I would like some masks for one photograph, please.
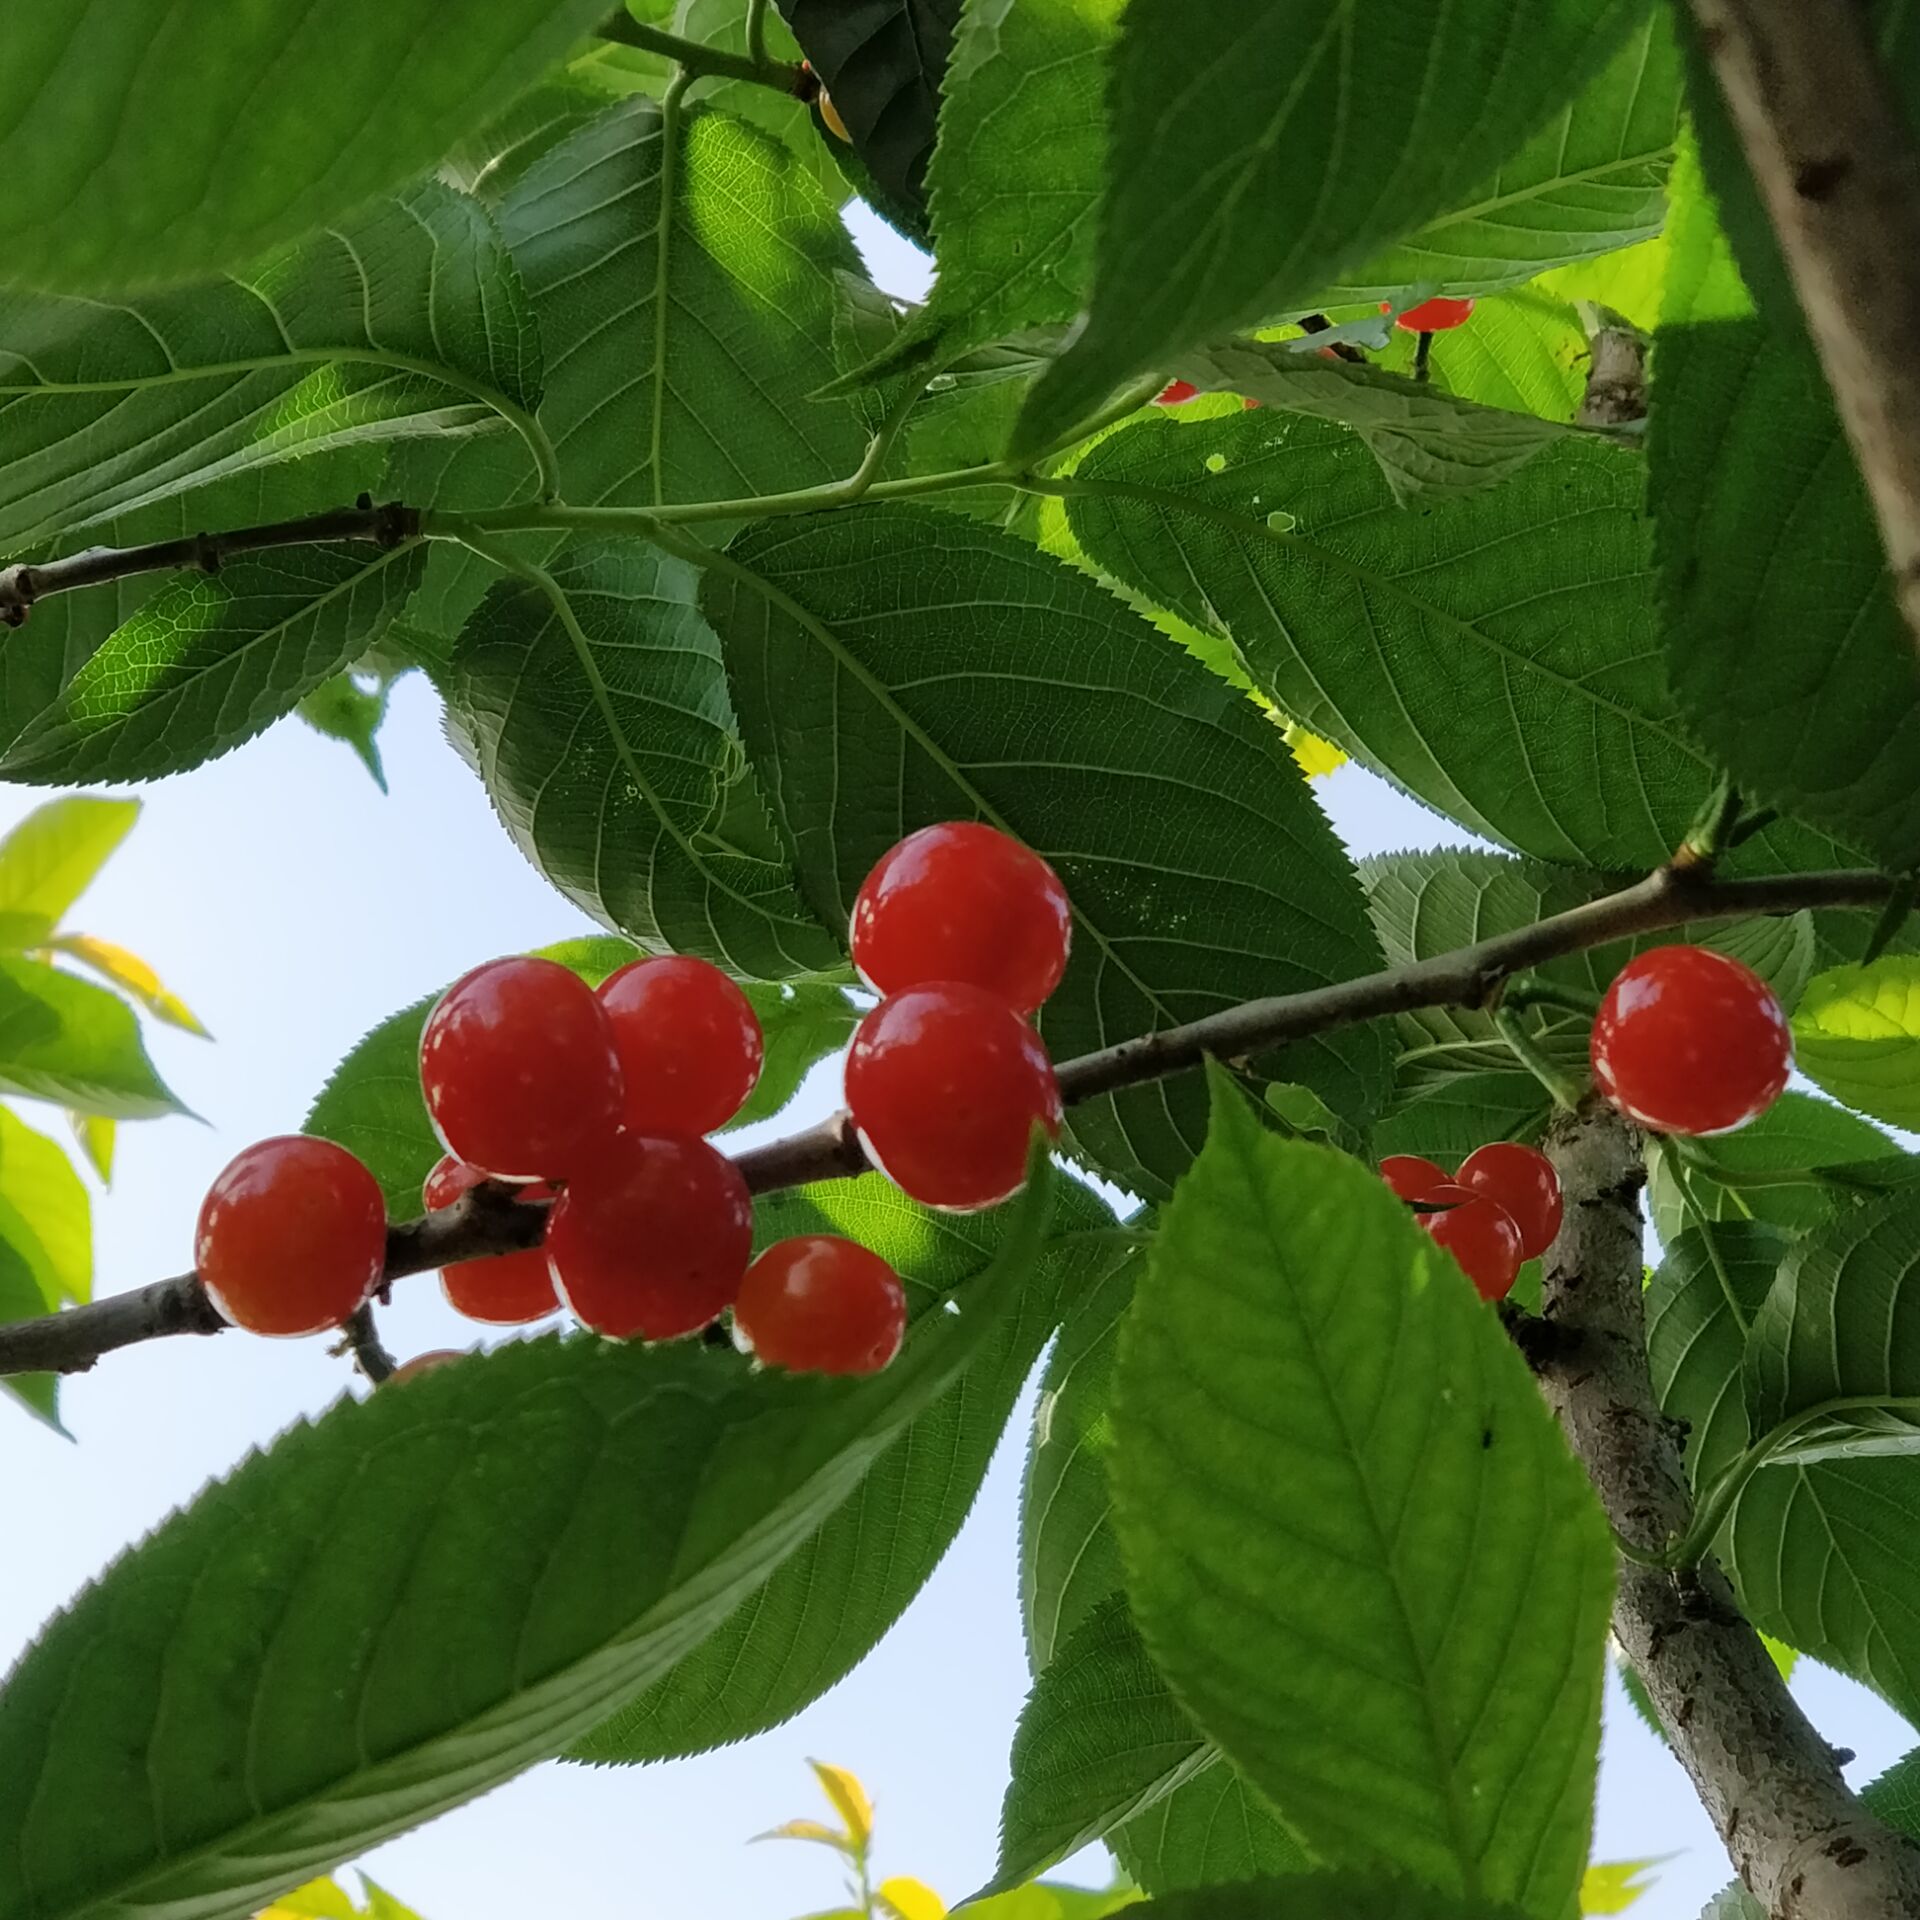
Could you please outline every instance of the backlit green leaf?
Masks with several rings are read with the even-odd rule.
[[[1334,1872],[1264,1878],[1242,1884],[1213,1886],[1155,1898],[1136,1910],[1140,1920],[1516,1920],[1516,1909],[1477,1898],[1465,1899],[1407,1880]]]
[[[177,1920],[222,1920],[252,1912],[280,1886],[479,1793],[552,1753],[685,1654],[847,1497],[886,1445],[955,1381],[1013,1308],[1046,1224],[1044,1163],[994,1265],[955,1312],[924,1315],[899,1362],[878,1378],[851,1384],[748,1374],[732,1356],[688,1345],[647,1350],[580,1339],[508,1343],[298,1427],[150,1536],[53,1622],[8,1678],[0,1711],[0,1909],[23,1920],[63,1920],[133,1902],[164,1904]]]
[[[1612,1568],[1605,1523],[1526,1369],[1456,1266],[1421,1235],[1383,1185],[1347,1156],[1265,1135],[1239,1095],[1221,1079],[1209,1146],[1166,1210],[1122,1337],[1111,1475],[1131,1597],[1150,1654],[1189,1710],[1322,1859],[1406,1872],[1469,1903],[1513,1902],[1546,1920],[1569,1916],[1586,1856]]]
[[[604,0],[496,0],[450,34],[444,9],[428,0],[336,0],[290,17],[273,7],[222,17],[216,33],[156,0],[109,0],[76,17],[53,11],[16,20],[0,85],[0,176],[9,181],[0,234],[8,277],[39,285],[93,289],[151,283],[230,266],[337,217],[432,164],[464,133],[488,119],[543,72],[604,12]]]
[[[892,505],[749,528],[708,575],[702,603],[720,635],[744,735],[795,858],[802,894],[827,923],[842,927],[865,871],[906,832],[934,820],[984,816],[1029,843],[1057,867],[1075,906],[1074,952],[1064,984],[1038,1017],[1049,1050],[1062,1060],[1257,994],[1292,990],[1369,970],[1378,960],[1352,873],[1275,728],[1243,698],[1083,576],[997,528]],[[1096,1165],[1140,1193],[1162,1189],[1200,1144],[1204,1095],[1192,1079],[1076,1106],[1071,1137]],[[1364,1119],[1381,1090],[1382,1036],[1363,1028],[1280,1050],[1258,1063],[1264,1076],[1307,1082],[1347,1119]],[[860,767],[892,769],[884,781],[849,776]]]
[[[140,802],[75,795],[46,803],[27,816],[0,841],[0,943],[11,949],[38,945],[48,937],[131,828],[139,813]]]
[[[48,1311],[69,1302],[82,1303],[90,1297],[93,1264],[90,1196],[64,1150],[53,1140],[31,1128],[5,1108],[0,1108],[0,1238],[32,1270]]]
[[[134,1013],[118,995],[40,963],[0,957],[0,1090],[118,1119],[148,1118],[186,1111],[158,1076],[146,1051]]]
[[[1798,1066],[1817,1084],[1846,1105],[1899,1127],[1920,1131],[1920,960],[1910,955],[1887,955],[1866,967],[1835,970],[1817,977],[1793,1015],[1793,1033]]]
[[[1152,1894],[1158,1895],[1297,1871],[1302,1864],[1301,1848],[1271,1809],[1224,1758],[1219,1758],[1109,1835],[1107,1843],[1128,1873]]]

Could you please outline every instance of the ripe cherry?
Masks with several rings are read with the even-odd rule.
[[[450,1154],[496,1178],[519,1180],[565,1176],[619,1128],[623,1087],[610,1024],[599,1000],[580,977],[552,960],[511,956],[474,969],[449,988],[429,1016],[422,1036],[420,1062],[422,1088],[436,1133]]]
[[[1535,1149],[1513,1142],[1493,1142],[1479,1148],[1460,1165],[1456,1184],[1496,1202],[1509,1214],[1520,1232],[1522,1259],[1532,1259],[1544,1253],[1559,1232],[1563,1211],[1560,1181],[1550,1161]]]
[[[1475,301],[1470,298],[1454,298],[1435,296],[1396,316],[1395,324],[1401,329],[1417,333],[1432,333],[1454,329],[1463,324],[1473,312]],[[1382,311],[1390,311],[1390,303],[1382,303]]]
[[[1381,1178],[1396,1195],[1405,1200],[1414,1201],[1426,1198],[1435,1188],[1449,1184],[1451,1178],[1437,1163],[1420,1156],[1395,1154],[1382,1157],[1378,1170]]]
[[[307,1136],[280,1136],[257,1142],[234,1158],[212,1184],[199,1211],[195,1265],[210,1299],[229,1323],[271,1337],[309,1335],[341,1325],[366,1301],[382,1275],[387,1245],[384,1200],[375,1178],[354,1155],[331,1141]]]
[[[382,1384],[386,1386],[396,1386],[468,1357],[462,1350],[429,1350],[401,1364]]]
[[[749,1267],[734,1308],[734,1324],[762,1363],[789,1370],[844,1375],[871,1375],[884,1369],[899,1351],[907,1321],[906,1295],[897,1274],[881,1257],[853,1241],[829,1235],[808,1235],[769,1246]]]
[[[669,955],[633,961],[610,976],[599,988],[625,1083],[625,1123],[638,1134],[696,1137],[715,1131],[735,1116],[756,1085],[765,1053],[761,1026],[743,990],[717,968],[698,958]]]
[[[558,1310],[559,1303],[541,1246],[522,1251],[452,1264],[441,1271],[442,1290],[450,1306],[471,1320],[498,1325],[526,1324]],[[447,1208],[487,1176],[448,1155],[438,1161],[423,1185],[423,1202],[430,1213]],[[553,1189],[542,1182],[522,1186],[515,1197],[523,1203],[553,1200]]]
[[[1637,956],[1617,975],[1605,994],[1592,1031],[1592,1067],[1602,1094],[1631,1119],[1655,1131],[1692,1135],[1721,1133],[1740,1127],[1764,1112],[1785,1088],[1793,1061],[1788,1017],[1770,987],[1741,962],[1710,949],[1670,944]]]
[[[1454,1184],[1430,1191],[1422,1198],[1447,1203],[1445,1210],[1420,1213],[1415,1218],[1437,1243],[1451,1253],[1484,1300],[1502,1300],[1512,1288],[1522,1262],[1520,1229],[1500,1204]]]
[[[868,1155],[905,1193],[931,1206],[966,1211],[996,1204],[1023,1184],[1032,1126],[1038,1123],[1057,1136],[1063,1115],[1059,1089],[1043,1042],[1013,1007],[979,987],[961,982],[938,982],[908,989],[887,999],[862,1021],[850,1049],[846,1070],[846,1099]]]
[[[1167,384],[1155,398],[1153,404],[1161,406],[1169,406],[1181,404],[1195,397],[1199,390],[1195,384],[1182,379],[1175,379]]]
[[[706,1327],[736,1297],[751,1251],[753,1205],[735,1164],[702,1140],[621,1135],[570,1182],[550,1213],[545,1244],[553,1280],[565,1302],[584,1325],[608,1337],[654,1341],[674,1338]]]
[[[934,981],[965,982],[991,993],[1023,1013],[1037,1008],[1057,986],[1067,963],[1072,918],[1065,889],[1047,862],[1014,839],[980,822],[950,822],[921,829],[902,840],[875,865],[858,892],[851,917],[851,956],[865,980],[883,994]]]

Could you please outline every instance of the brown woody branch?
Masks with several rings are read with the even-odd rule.
[[[1920,360],[1914,353],[1914,321],[1920,310],[1920,153],[1874,50],[1871,9],[1858,0],[1690,0],[1691,10],[1777,237],[1875,510],[1907,624],[1920,648]]]
[[[376,505],[364,494],[357,504],[299,518],[218,533],[199,533],[128,548],[92,548],[60,560],[0,568],[0,625],[21,627],[37,601],[50,595],[150,572],[189,571],[216,574],[225,559],[241,554],[281,547],[339,541],[364,541],[392,549],[420,536],[420,511],[397,502]]]
[[[1714,1563],[1676,1572],[1622,1558],[1613,1615],[1614,1637],[1645,1683],[1668,1737],[1746,1886],[1774,1920],[1911,1920],[1920,1913],[1920,1852],[1868,1814],[1844,1782],[1838,1758],[1801,1710]],[[1521,1343],[1573,1450],[1586,1468],[1616,1536],[1655,1557],[1687,1532],[1694,1508],[1672,1428],[1657,1404],[1647,1356],[1642,1294],[1644,1164],[1638,1135],[1598,1100],[1551,1125],[1547,1143],[1566,1197],[1564,1228],[1544,1260],[1542,1334]]]
[[[1735,880],[1670,866],[1625,889],[1512,932],[1445,954],[1307,992],[1259,1000],[1065,1062],[1058,1071],[1064,1100],[1071,1105],[1194,1068],[1208,1055],[1237,1060],[1297,1039],[1420,1007],[1487,1007],[1514,973],[1599,945],[1692,922],[1794,912],[1809,908],[1872,908],[1887,901],[1894,882],[1876,872],[1847,870]],[[0,1327],[0,1374],[86,1371],[106,1352],[167,1335],[220,1332],[223,1325],[193,1273],[57,1314]],[[383,1284],[453,1262],[521,1250],[539,1243],[545,1208],[516,1200],[507,1189],[482,1185],[449,1209],[391,1227]],[[741,1152],[736,1162],[755,1193],[859,1174],[869,1167],[846,1113],[841,1112],[798,1134]]]

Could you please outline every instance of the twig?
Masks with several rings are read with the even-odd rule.
[[[1251,1002],[1182,1026],[1147,1034],[1060,1065],[1062,1098],[1070,1105],[1186,1071],[1209,1055],[1229,1059],[1252,1055],[1293,1040],[1419,1007],[1485,1007],[1509,975],[1597,945],[1686,923],[1821,908],[1872,908],[1883,903],[1895,883],[1877,872],[1845,870],[1738,880],[1664,867],[1633,886],[1512,932],[1439,956],[1305,992]],[[85,1371],[105,1352],[170,1334],[218,1332],[222,1325],[191,1273],[143,1289],[38,1319],[0,1326],[0,1374]],[[545,1207],[516,1199],[510,1189],[482,1184],[450,1208],[390,1228],[386,1281],[459,1261],[521,1250],[539,1243]],[[847,1115],[843,1111],[800,1133],[742,1152],[735,1159],[751,1191],[760,1193],[863,1173],[869,1165]]]
[[[1611,1110],[1597,1103],[1551,1123],[1546,1141],[1567,1201],[1562,1232],[1544,1259],[1543,1320],[1578,1346],[1536,1342],[1529,1354],[1545,1394],[1624,1546],[1613,1616],[1613,1635],[1642,1679],[1670,1741],[1747,1887],[1776,1920],[1909,1920],[1920,1911],[1920,1852],[1871,1817],[1847,1788],[1830,1747],[1803,1714],[1714,1564],[1680,1569],[1659,1565],[1689,1533],[1695,1516],[1672,1428],[1658,1407],[1646,1353],[1642,1295],[1642,1163],[1637,1135]]]
[[[1877,59],[1870,32],[1874,11],[1855,0],[1691,0],[1692,13],[1775,232],[1876,513],[1907,625],[1920,648],[1920,367],[1913,350],[1914,315],[1920,312],[1920,153]]]
[[[342,1349],[352,1354],[361,1372],[375,1387],[392,1377],[399,1364],[380,1339],[370,1303],[363,1305],[344,1326]]]
[[[1646,340],[1637,330],[1607,311],[1593,308],[1588,324],[1590,361],[1583,401],[1576,415],[1576,425],[1592,428],[1628,426],[1646,418]]]
[[[602,22],[596,31],[602,39],[657,54],[683,67],[693,77],[721,77],[758,85],[799,98],[805,93],[807,77],[801,67],[765,58],[763,48],[755,48],[749,21],[749,52],[740,56],[637,21],[622,7]]]
[[[394,548],[420,536],[420,512],[395,501],[376,506],[364,494],[357,504],[290,520],[217,533],[196,533],[181,538],[125,548],[93,548],[60,560],[0,569],[0,625],[22,626],[37,601],[53,593],[78,589],[147,572],[174,571],[218,572],[223,560],[234,555],[279,547],[337,541],[367,541],[384,548]]]

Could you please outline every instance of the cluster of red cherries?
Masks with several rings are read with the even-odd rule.
[[[1742,963],[1714,950],[1679,944],[1654,949],[1630,962],[1611,982],[1594,1021],[1590,1051],[1596,1085],[1613,1106],[1642,1127],[1668,1134],[1709,1135],[1733,1131],[1764,1113],[1786,1086],[1793,1063],[1787,1013],[1769,985]],[[1559,1231],[1563,1205],[1557,1175],[1545,1156],[1517,1142],[1497,1142],[1477,1148],[1451,1177],[1431,1159],[1391,1154],[1380,1161],[1379,1173],[1391,1190],[1414,1206],[1419,1223],[1455,1257],[1484,1299],[1505,1299],[1524,1261],[1544,1253]]]
[[[894,1358],[906,1326],[905,1290],[888,1263],[854,1241],[820,1233],[782,1240],[752,1259],[753,1203],[739,1167],[706,1139],[736,1116],[758,1083],[764,1038],[747,995],[706,961],[671,954],[630,962],[595,989],[566,967],[534,956],[493,960],[456,981],[428,1015],[420,1047],[421,1092],[445,1154],[423,1185],[427,1210],[445,1209],[485,1180],[512,1185],[516,1199],[547,1208],[538,1247],[448,1266],[442,1284],[453,1307],[483,1324],[525,1324],[567,1307],[584,1326],[612,1339],[668,1340],[702,1330],[731,1308],[736,1336],[766,1365],[831,1374],[872,1374]],[[1052,1065],[1029,1017],[1058,983],[1066,965],[1071,921],[1065,889],[1046,862],[992,827],[951,822],[913,833],[878,862],[855,901],[850,944],[858,971],[883,998],[859,1025],[846,1064],[846,1102],[868,1158],[910,1196],[942,1209],[970,1210],[1000,1203],[1022,1186],[1035,1126],[1057,1136],[1062,1106]],[[265,1335],[308,1335],[343,1325],[380,1286],[388,1247],[385,1205],[372,1173],[351,1153],[326,1139],[287,1135],[248,1147],[218,1176],[201,1209],[195,1254],[202,1285],[229,1322]]]

